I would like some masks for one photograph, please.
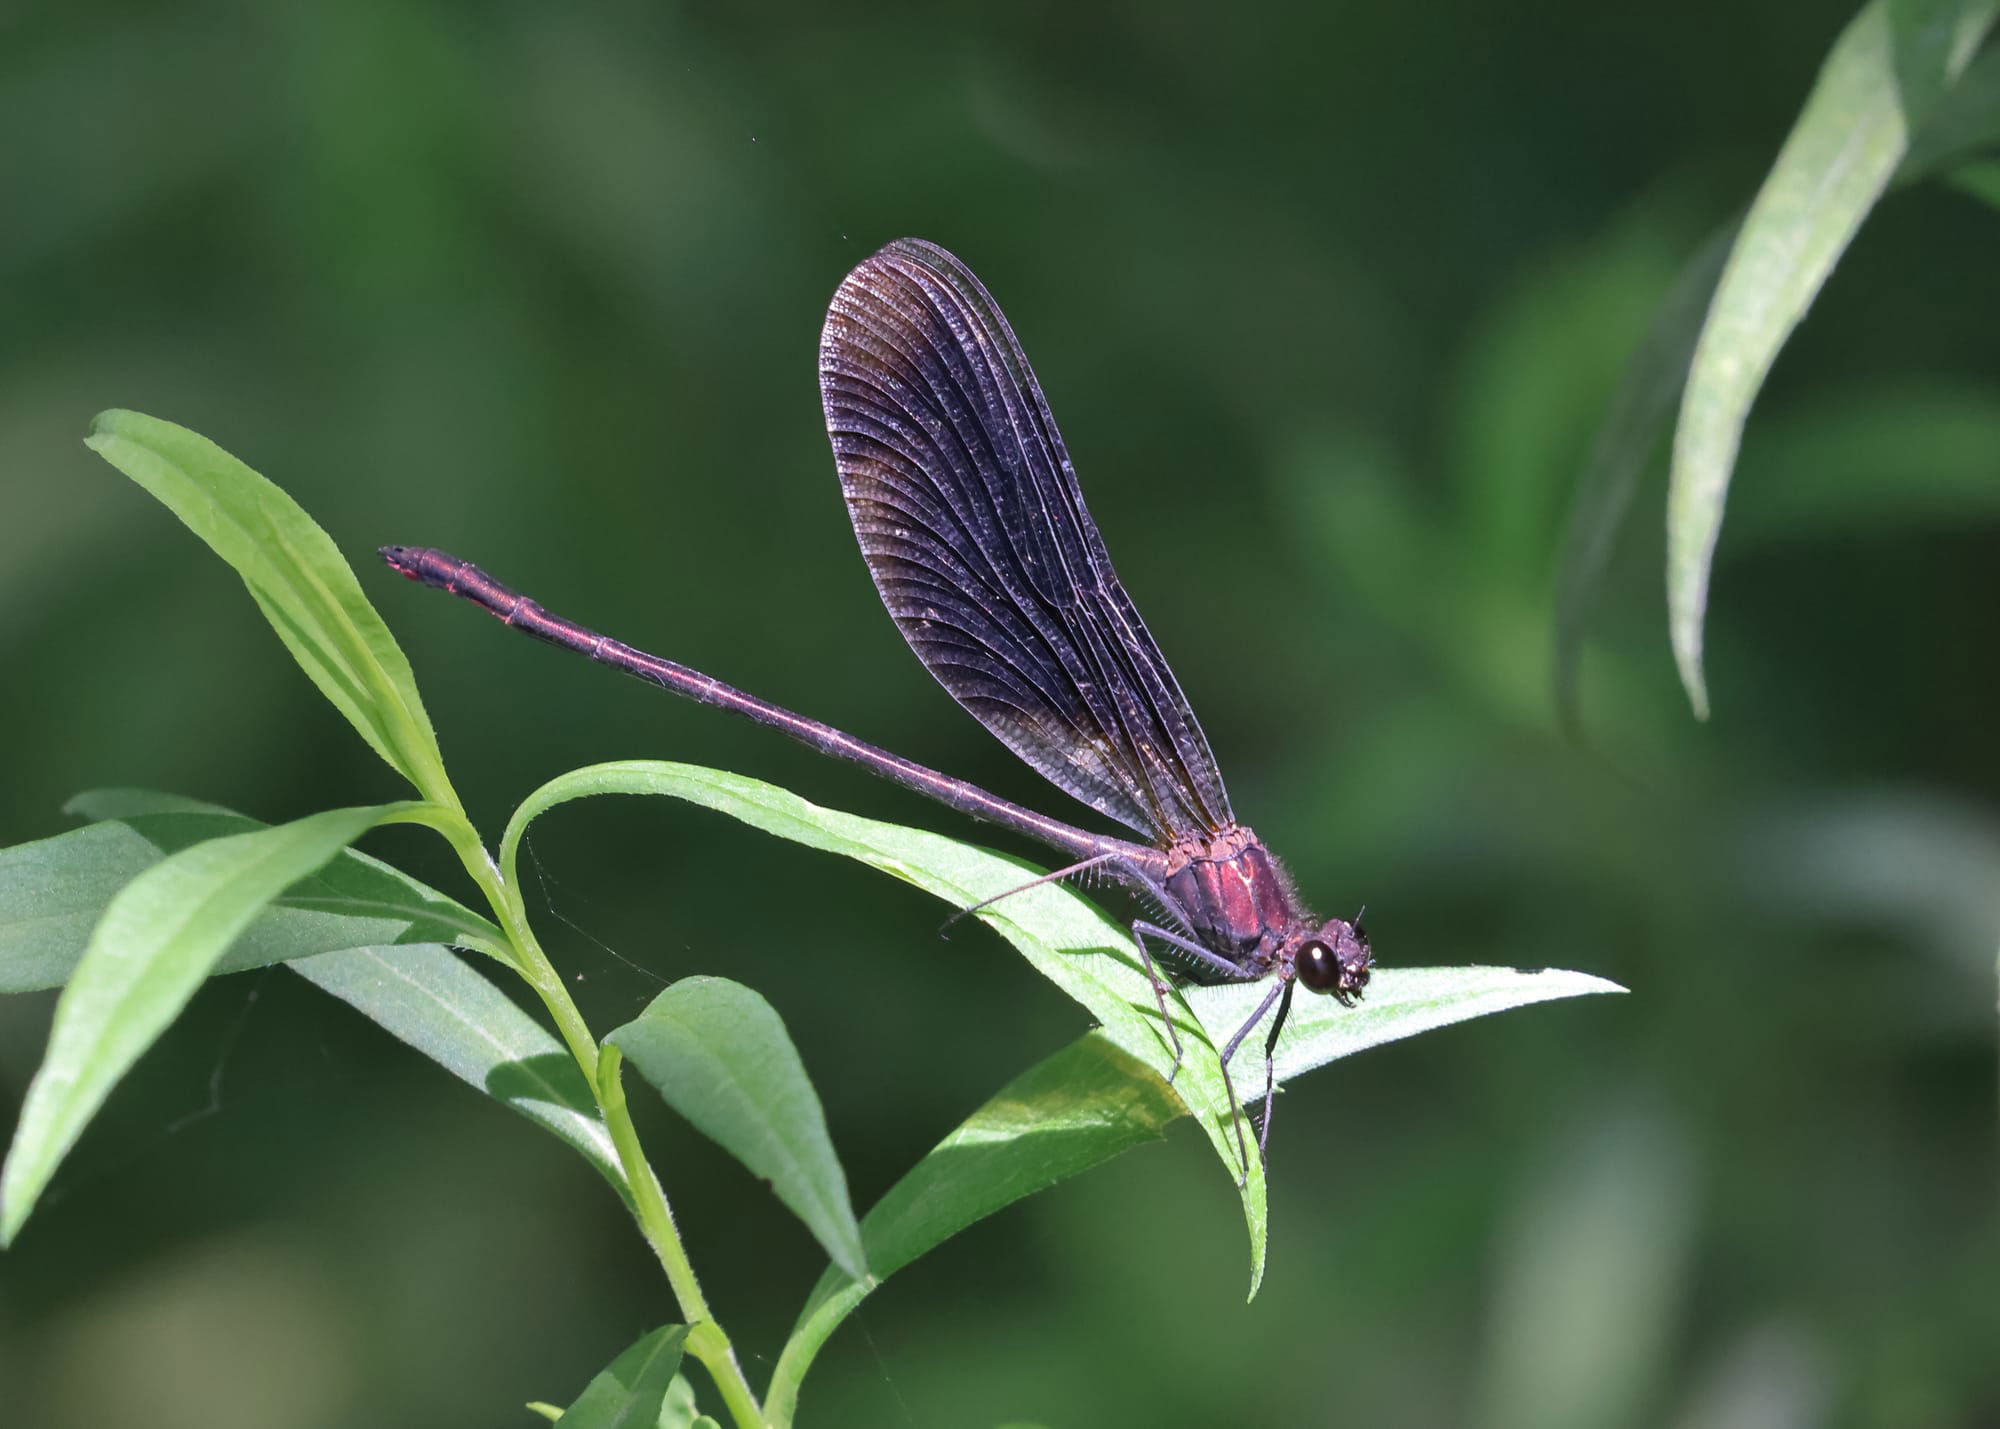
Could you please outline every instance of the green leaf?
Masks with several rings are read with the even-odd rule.
[[[91,821],[120,820],[146,815],[167,813],[229,815],[253,821],[223,806],[168,792],[132,787],[115,786],[81,791],[63,804],[64,813]]]
[[[2000,143],[2000,48],[1988,47],[1974,57],[1912,137],[1896,180],[1900,185],[1951,172]]]
[[[1558,575],[1554,667],[1555,703],[1564,726],[1573,732],[1581,727],[1577,678],[1587,619],[1617,539],[1628,518],[1642,477],[1684,392],[1696,344],[1723,268],[1741,225],[1733,219],[1703,245],[1662,302],[1643,341],[1628,362],[1618,392],[1606,410],[1576,486]],[[1965,162],[1966,157],[2000,141],[2000,48],[1979,53],[1913,137],[1892,183],[1900,187],[1941,174],[1946,182],[2000,209],[2000,163]]]
[[[826,1127],[822,1107],[779,1015],[761,995],[740,984],[714,976],[683,978],[659,994],[639,1016],[609,1034],[605,1041],[619,1049],[677,1112],[771,1186],[778,1198],[808,1227],[837,1265],[857,1279],[867,1277],[866,1262],[844,1175]]]
[[[1487,1233],[1486,1347],[1483,1372],[1473,1374],[1469,1421],[1488,1429],[1579,1429],[1644,1423],[1664,1399],[1662,1378],[1676,1371],[1700,1243],[1696,1164],[1683,1130],[1639,1101],[1617,1099],[1597,1108],[1573,1106],[1546,1128],[1551,1145],[1518,1147],[1519,1166],[1506,1179],[1526,1181],[1514,1195],[1515,1208]],[[1736,1423],[1804,1423],[1817,1416],[1751,1412]],[[1726,1425],[1733,1415],[1671,1415],[1680,1424]]]
[[[632,1196],[587,1079],[558,1040],[489,981],[448,949],[433,944],[353,948],[314,956],[290,964],[299,975],[345,1002],[455,1076],[547,1130],[576,1150],[629,1202]]]
[[[1953,171],[1947,178],[1951,186],[1991,208],[2000,211],[2000,159],[1967,164]]]
[[[1738,229],[1733,222],[1712,235],[1682,271],[1656,311],[1647,332],[1628,361],[1617,390],[1596,431],[1576,484],[1560,558],[1555,609],[1553,676],[1555,705],[1564,728],[1575,734],[1582,726],[1577,677],[1588,617],[1639,488],[1682,394],[1698,335]]]
[[[1101,1033],[1092,1033],[1033,1068],[986,1103],[896,1184],[862,1220],[863,1241],[876,1279],[865,1283],[829,1268],[811,1295],[774,1373],[768,1409],[788,1413],[806,1368],[832,1330],[886,1277],[983,1217],[1160,1135],[1185,1109],[1155,1070],[1129,1055]],[[1542,1001],[1623,990],[1606,980],[1567,971],[1466,967],[1376,970],[1364,1002],[1349,1010],[1326,998],[1297,998],[1274,1062],[1279,1083],[1353,1052],[1457,1022]],[[1214,1028],[1238,1026],[1266,989],[1255,984],[1190,989],[1190,1004]]]
[[[963,908],[1021,887],[1043,871],[1026,862],[933,834],[826,810],[768,784],[721,771],[651,761],[627,761],[572,771],[538,790],[518,808],[501,843],[500,861],[510,881],[521,835],[535,816],[568,800],[604,794],[670,795],[715,809],[780,837],[856,859]],[[1005,936],[1041,974],[1086,1008],[1119,1046],[1166,1076],[1173,1068],[1171,1046],[1160,1027],[1155,997],[1127,931],[1085,898],[1060,884],[1046,884],[1017,893],[975,915]],[[1267,1218],[1263,1173],[1247,1114],[1233,1109],[1209,1032],[1175,992],[1168,1000],[1187,1053],[1174,1084],[1238,1184],[1252,1246],[1253,1291],[1262,1274]],[[1241,1156],[1238,1123],[1251,1154]]]
[[[1042,872],[1030,864],[929,833],[826,810],[770,785],[728,773],[675,764],[630,762],[574,771],[537,790],[517,811],[501,844],[501,865],[511,872],[521,836],[533,817],[567,800],[598,794],[666,794],[696,802],[788,839],[855,858],[962,907],[1014,890]],[[1002,933],[1041,973],[1094,1014],[1109,1042],[1162,1078],[1173,1068],[1151,989],[1126,931],[1081,895],[1057,883],[1020,891],[976,915]],[[1335,1024],[1349,1015],[1324,998],[1299,997],[1281,1049],[1280,1065],[1305,1067],[1430,1026],[1542,998],[1615,990],[1615,985],[1574,974],[1530,974],[1493,970],[1433,970],[1468,979],[1458,986],[1416,981],[1406,999],[1398,984],[1410,971],[1377,970],[1368,998],[1405,1006],[1403,1014],[1366,1023],[1366,1034],[1342,1030]],[[1243,1000],[1269,991],[1267,984],[1195,992],[1209,1022],[1197,1018],[1179,991],[1169,1001],[1188,1051],[1172,1090],[1197,1119],[1239,1186],[1252,1243],[1252,1294],[1261,1278],[1267,1236],[1262,1167],[1253,1150],[1246,1169],[1238,1162],[1235,1126],[1213,1048],[1241,1024]],[[1541,991],[1507,1000],[1502,988],[1512,980]],[[879,1276],[885,1273],[863,1221],[870,1268]],[[1456,1001],[1468,1009],[1451,1016]]]
[[[592,1381],[556,1422],[568,1429],[653,1429],[659,1423],[663,1401],[680,1365],[687,1328],[682,1325],[668,1325],[649,1333],[626,1349]]]
[[[1683,226],[1665,205],[1644,205],[1574,251],[1533,265],[1507,285],[1474,324],[1459,362],[1449,423],[1450,462],[1458,498],[1447,518],[1456,540],[1440,570],[1436,545],[1429,550],[1428,581],[1451,577],[1459,598],[1446,623],[1474,640],[1487,635],[1480,612],[1465,605],[1518,594],[1532,598],[1538,611],[1545,598],[1550,538],[1578,451],[1597,426],[1625,361],[1653,319],[1657,298],[1682,270],[1675,234]],[[1406,572],[1398,598],[1407,600],[1411,579]]]
[[[1104,1162],[1130,1148],[1162,1137],[1166,1126],[1187,1111],[1158,1073],[1122,1050],[1101,1032],[1092,1032],[1030,1069],[986,1102],[890,1189],[865,1217],[862,1231],[870,1265],[878,1282],[966,1228],[1018,1200]],[[853,1285],[853,1278],[831,1269],[814,1297]]]
[[[1812,540],[1847,532],[1883,533],[1922,527],[1947,530],[1993,520],[2000,512],[2000,470],[1993,455],[2000,450],[2000,392],[1991,383],[1931,381],[1896,388],[1874,381],[1852,391],[1835,391],[1760,424],[1752,439],[1758,480],[1732,515],[1732,545],[1738,550]]]
[[[92,792],[72,800],[67,809],[105,820],[64,834],[0,851],[0,994],[61,986],[72,973],[101,914],[120,889],[163,857],[202,842],[267,827],[257,821],[225,809],[167,795],[121,790]],[[348,848],[315,874],[296,882],[267,907],[211,968],[213,976],[334,950],[394,943],[477,941],[499,947],[504,936],[490,921],[387,864]]]
[[[986,1102],[890,1189],[862,1221],[862,1238],[874,1278],[864,1281],[831,1267],[815,1287],[774,1372],[766,1407],[773,1422],[790,1423],[800,1382],[825,1338],[888,1276],[967,1227],[1018,1200],[1100,1164],[1137,1145],[1161,1139],[1165,1127],[1187,1110],[1157,1073],[1095,1031],[1031,1068]]]
[[[663,1400],[658,1421],[658,1429],[697,1429],[701,1425],[714,1423],[699,1411],[693,1387],[685,1375],[676,1373]]]
[[[112,898],[56,1008],[49,1049],[29,1088],[0,1183],[0,1244],[12,1243],[58,1164],[121,1076],[176,1016],[225,950],[270,900],[375,825],[422,812],[422,805],[398,804],[324,812],[289,824],[204,842],[174,854],[138,876]]]
[[[503,947],[505,936],[493,923],[388,865],[350,848],[273,900],[215,964],[211,976],[283,961],[452,1073],[576,1148],[625,1199],[630,1193],[586,1079],[558,1040],[440,942],[472,940]],[[266,827],[238,813],[178,796],[133,790],[104,790],[78,795],[66,809],[107,820],[48,840],[0,851],[0,993],[62,984],[74,968],[100,915],[118,890],[163,857],[201,842]]]
[[[1668,593],[1671,637],[1681,677],[1697,716],[1705,719],[1709,706],[1702,661],[1703,622],[1714,552],[1727,491],[1747,414],[1779,351],[1904,159],[1912,131],[1926,119],[1967,64],[2000,7],[2000,0],[1871,0],[1832,49],[1807,103],[1747,216],[1724,271],[1694,355],[1676,432],[1668,502]]]
[[[1275,1070],[1280,1085],[1318,1067],[1363,1050],[1494,1013],[1570,997],[1625,992],[1619,984],[1589,974],[1553,969],[1472,966],[1375,969],[1363,1001],[1351,1010],[1326,997],[1296,997],[1288,1026],[1276,1049]],[[1190,988],[1189,1003],[1212,1028],[1239,1026],[1261,995],[1256,984]]]
[[[114,410],[99,414],[87,444],[167,506],[237,572],[300,666],[372,747],[431,801],[457,808],[410,666],[331,539],[287,494],[209,440],[187,429],[136,413]]]

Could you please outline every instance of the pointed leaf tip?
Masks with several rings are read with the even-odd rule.
[[[1933,114],[1977,51],[1999,8],[1983,0],[1870,0],[1838,38],[1737,236],[1696,346],[1677,426],[1669,481],[1667,578],[1671,641],[1682,681],[1697,717],[1708,716],[1702,632],[1724,507],[1748,414],[1777,357],[1909,152],[1911,135]]]
[[[866,1257],[844,1174],[827,1130],[821,1105],[780,1016],[763,997],[745,986],[718,977],[691,977],[669,986],[636,1018],[606,1037],[677,1112],[766,1182],[821,1243],[833,1261],[857,1280],[867,1277]]]
[[[235,570],[301,669],[379,755],[426,796],[443,805],[456,805],[433,730],[423,707],[409,663],[331,538],[288,494],[212,441],[187,428],[131,411],[112,409],[97,414],[86,445],[152,495]]]

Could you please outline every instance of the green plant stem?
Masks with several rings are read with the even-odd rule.
[[[784,1346],[767,1388],[765,1402],[766,1423],[773,1429],[788,1429],[794,1417],[801,1383],[821,1347],[837,1327],[871,1291],[874,1285],[850,1281],[825,1297],[815,1294]]]
[[[679,1237],[661,1186],[644,1156],[626,1102],[621,1081],[622,1055],[616,1047],[605,1047],[598,1058],[597,1097],[632,1192],[635,1216],[667,1275],[689,1328],[685,1346],[709,1371],[736,1421],[747,1429],[764,1423],[762,1411],[740,1368],[727,1335],[710,1312]]]
[[[516,969],[531,985],[556,1023],[557,1029],[592,1088],[632,1194],[632,1205],[638,1225],[665,1273],[688,1331],[686,1347],[707,1369],[740,1429],[756,1429],[764,1423],[763,1413],[736,1358],[728,1336],[713,1317],[683,1245],[662,1188],[644,1154],[624,1096],[619,1074],[623,1058],[615,1047],[602,1050],[533,933],[517,888],[504,877],[467,822],[443,830],[490,904],[512,945]]]

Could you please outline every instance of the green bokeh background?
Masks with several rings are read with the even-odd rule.
[[[1690,721],[1665,649],[1657,479],[1615,556],[1586,669],[1587,745],[1559,736],[1547,692],[1555,562],[1573,482],[1623,361],[1680,265],[1754,190],[1849,10],[1839,4],[1080,6],[238,4],[33,6],[0,18],[0,840],[58,832],[69,793],[109,783],[168,788],[276,820],[402,791],[286,659],[232,574],[80,444],[92,412],[126,405],[196,427],[289,489],[346,548],[415,664],[460,790],[489,830],[544,777],[602,758],[656,756],[742,769],[836,806],[971,835],[972,826],[778,739],[533,645],[368,564],[382,541],[445,545],[580,618],[1009,796],[1076,815],[934,688],[881,613],[844,522],[815,397],[814,348],[825,300],[851,263],[904,232],[944,242],[986,277],[1033,356],[1122,573],[1201,713],[1237,804],[1327,912],[1361,903],[1385,962],[1568,965],[1625,982],[1632,996],[1542,1007],[1365,1054],[1288,1093],[1273,1149],[1273,1269],[1252,1306],[1236,1196],[1191,1128],[979,1227],[896,1278],[829,1345],[803,1400],[805,1425],[1977,1426],[2000,1422],[2000,1221],[1995,1221],[1994,954],[1999,928],[2000,218],[1941,186],[1897,194],[1873,219],[1783,359],[1751,422],[1709,622],[1715,722]],[[528,1424],[522,1401],[565,1398],[672,1305],[635,1232],[584,1164],[280,969],[217,982],[117,1094],[0,1270],[0,1419],[24,1426],[261,1429]],[[599,1028],[622,1022],[668,978],[723,973],[763,990],[789,1021],[864,1206],[1003,1080],[1082,1031],[1081,1014],[983,931],[938,940],[939,908],[903,886],[673,803],[566,807],[532,838],[545,938]],[[821,1263],[807,1234],[723,1155],[660,1112],[643,1123],[711,1297],[759,1384]],[[52,998],[0,1002],[0,1101],[16,1102],[40,1054]],[[460,891],[442,848],[398,829],[368,846]]]

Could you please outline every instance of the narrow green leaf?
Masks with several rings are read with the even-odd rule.
[[[1731,513],[1731,538],[1734,549],[1768,548],[1849,533],[1884,534],[1921,528],[1954,530],[2000,517],[2000,389],[1984,381],[1958,383],[1934,378],[1897,387],[1877,381],[1790,405],[1787,412],[1760,423],[1752,438],[1758,481]]]
[[[1734,218],[1705,242],[1662,301],[1643,340],[1628,361],[1618,391],[1606,410],[1574,490],[1558,575],[1554,645],[1554,699],[1564,727],[1575,733],[1581,726],[1577,678],[1588,619],[1616,541],[1626,523],[1641,481],[1683,395],[1697,340],[1740,227]],[[1943,172],[1946,181],[1978,197],[1980,165],[1960,161],[2000,140],[2000,49],[1988,49],[1975,58],[1914,137],[1893,182],[1901,187]],[[1996,178],[1986,201],[2000,209],[2000,178]],[[1997,176],[2000,165],[1986,165]]]
[[[863,1235],[871,1268],[879,1282],[969,1226],[1019,1200],[1101,1163],[1137,1145],[1160,1139],[1166,1126],[1187,1111],[1156,1071],[1122,1050],[1101,1032],[1092,1032],[1026,1071],[978,1109],[885,1194],[864,1218]],[[838,1285],[845,1278],[835,1269],[822,1282],[822,1291]]]
[[[70,977],[103,911],[121,888],[165,856],[201,842],[267,827],[232,811],[172,796],[124,790],[93,792],[71,801],[68,810],[106,820],[50,838],[0,851],[0,994],[60,986]],[[347,848],[316,873],[298,881],[267,906],[212,967],[213,976],[339,949],[394,943],[474,941],[497,947],[505,938],[489,920],[368,854]]]
[[[2000,160],[1966,164],[1951,172],[1947,179],[1951,186],[1991,208],[2000,211]]]
[[[378,823],[409,816],[420,806],[399,804],[329,811],[284,825],[212,840],[184,849],[142,873],[112,898],[57,1006],[49,1048],[30,1086],[0,1182],[0,1245],[12,1242],[60,1161],[118,1080],[184,1006],[223,952],[271,899]]]
[[[446,948],[426,943],[354,948],[307,957],[289,964],[299,975],[352,1006],[393,1035],[462,1080],[545,1129],[579,1152],[628,1203],[631,1193],[586,1078],[559,1041],[487,979]]]
[[[685,1375],[677,1373],[670,1384],[662,1404],[657,1429],[698,1429],[701,1425],[715,1423],[699,1411],[693,1387]]]
[[[537,791],[517,811],[501,844],[502,868],[511,869],[522,833],[535,816],[567,800],[598,794],[666,794],[696,802],[788,839],[857,859],[962,907],[1014,890],[1042,872],[1030,864],[928,833],[822,809],[779,788],[731,774],[684,765],[632,762],[574,771]],[[1015,893],[977,915],[1006,937],[1035,968],[1097,1017],[1107,1041],[1163,1079],[1173,1066],[1151,990],[1126,931],[1078,893],[1057,883]],[[1488,969],[1430,970],[1433,979],[1459,977],[1459,983],[1416,980],[1405,994],[1399,982],[1416,974],[1394,968],[1376,972],[1368,997],[1404,1010],[1343,1030],[1340,1020],[1351,1015],[1324,998],[1300,997],[1280,1049],[1280,1066],[1309,1066],[1430,1026],[1544,998],[1616,989],[1612,984],[1574,974],[1530,974]],[[1194,1114],[1239,1186],[1252,1243],[1252,1294],[1261,1279],[1267,1237],[1262,1165],[1253,1152],[1243,1175],[1215,1049],[1247,1016],[1240,999],[1261,995],[1269,986],[1250,985],[1194,992],[1206,1022],[1178,992],[1170,1003],[1188,1051],[1172,1091]],[[863,1220],[870,1267],[879,1277],[892,1267],[878,1261]],[[1253,1094],[1254,1069],[1243,1066],[1244,1091]]]
[[[619,1048],[669,1105],[771,1186],[778,1198],[808,1227],[836,1264],[856,1279],[867,1277],[866,1261],[845,1178],[826,1127],[821,1104],[779,1015],[761,995],[742,985],[716,976],[683,978],[659,994],[640,1015],[604,1039]]]
[[[1945,174],[2000,145],[2000,48],[1988,47],[1976,55],[1914,133],[1895,182],[1905,184]]]
[[[662,1405],[680,1364],[687,1327],[669,1324],[642,1337],[599,1373],[557,1421],[565,1429],[654,1429],[660,1419]]]
[[[530,822],[547,809],[576,798],[610,794],[667,795],[700,804],[781,837],[856,859],[963,908],[1021,887],[1043,872],[1031,864],[926,832],[825,810],[775,786],[725,772],[661,762],[629,761],[576,770],[544,785],[518,808],[501,843],[500,861],[510,880],[520,838]],[[1086,1008],[1119,1046],[1165,1076],[1173,1069],[1171,1047],[1161,1028],[1154,996],[1128,932],[1084,897],[1059,884],[1045,884],[1013,895],[975,915],[1006,937],[1042,975]],[[1175,992],[1168,1001],[1187,1053],[1174,1084],[1239,1187],[1252,1246],[1253,1288],[1261,1280],[1267,1231],[1266,1189],[1247,1113],[1233,1109],[1211,1035]]]
[[[630,1195],[587,1082],[560,1042],[440,942],[471,941],[502,947],[505,935],[489,921],[389,865],[351,848],[279,895],[217,961],[211,975],[285,962],[463,1080],[550,1131],[585,1156],[623,1198]],[[88,792],[71,800],[66,810],[107,820],[48,840],[0,851],[0,992],[59,985],[68,979],[105,907],[120,888],[164,857],[203,841],[266,827],[230,810],[173,795],[123,789]]]
[[[1466,1356],[1471,1375],[1468,1421],[1489,1429],[1576,1429],[1639,1424],[1655,1418],[1669,1374],[1678,1379],[1677,1351],[1688,1320],[1688,1288],[1698,1262],[1696,1163],[1683,1129],[1639,1100],[1617,1098],[1596,1109],[1573,1106],[1545,1129],[1553,1144],[1517,1149],[1526,1182],[1513,1196],[1514,1210],[1489,1232],[1486,1353]],[[1811,1423],[1818,1415],[1790,1416],[1781,1410],[1750,1412],[1732,1421],[1743,1426]],[[1733,1417],[1673,1414],[1672,1423],[1728,1426]]]
[[[808,1364],[837,1325],[886,1277],[975,1222],[1020,1199],[1158,1136],[1185,1109],[1153,1068],[1132,1057],[1101,1033],[1092,1033],[1033,1068],[987,1102],[890,1190],[862,1221],[863,1240],[876,1280],[864,1283],[830,1268],[813,1290],[774,1373],[768,1408],[788,1412]],[[1606,980],[1567,971],[1464,967],[1377,970],[1364,1003],[1349,1010],[1326,998],[1298,999],[1275,1058],[1278,1083],[1357,1051],[1446,1025],[1541,1001],[1624,990]],[[1251,985],[1191,989],[1190,1004],[1214,1028],[1238,1026],[1264,990]]]
[[[167,813],[229,815],[253,821],[223,806],[168,792],[132,787],[115,786],[81,791],[63,804],[63,813],[92,822],[127,819],[145,815]]]
[[[1320,1066],[1354,1053],[1452,1024],[1532,1004],[1579,996],[1625,992],[1621,985],[1588,974],[1554,969],[1525,969],[1471,965],[1455,967],[1388,968],[1375,970],[1364,1000],[1351,1010],[1325,997],[1295,998],[1292,1016],[1276,1050],[1275,1071],[1280,1085]],[[1253,985],[1190,988],[1188,1001],[1211,1027],[1237,1027],[1255,1005],[1259,990]]]
[[[439,749],[406,659],[331,539],[286,493],[213,443],[190,430],[133,412],[112,410],[98,416],[87,444],[167,506],[237,572],[300,666],[373,748],[429,799],[455,808]]]
[[[1597,430],[1575,486],[1560,557],[1555,605],[1553,675],[1555,704],[1563,727],[1575,735],[1582,727],[1577,676],[1589,614],[1639,488],[1683,392],[1696,342],[1738,227],[1732,222],[1712,235],[1682,271],[1656,311],[1644,338],[1628,361],[1619,386]]]
[[[1927,118],[1970,59],[2000,8],[2000,0],[1871,0],[1835,44],[1798,121],[1751,208],[1723,274],[1696,349],[1676,432],[1668,502],[1668,588],[1671,637],[1681,677],[1698,718],[1709,708],[1702,661],[1703,622],[1712,565],[1727,489],[1749,410],[1778,353],[1904,158],[1912,131]]]
[[[985,1103],[891,1188],[862,1221],[862,1237],[874,1278],[862,1281],[833,1266],[815,1287],[774,1372],[766,1407],[774,1422],[790,1423],[800,1381],[825,1339],[885,1278],[967,1227],[1022,1198],[1100,1164],[1139,1144],[1160,1139],[1166,1126],[1187,1110],[1157,1073],[1095,1031],[1027,1070]]]

